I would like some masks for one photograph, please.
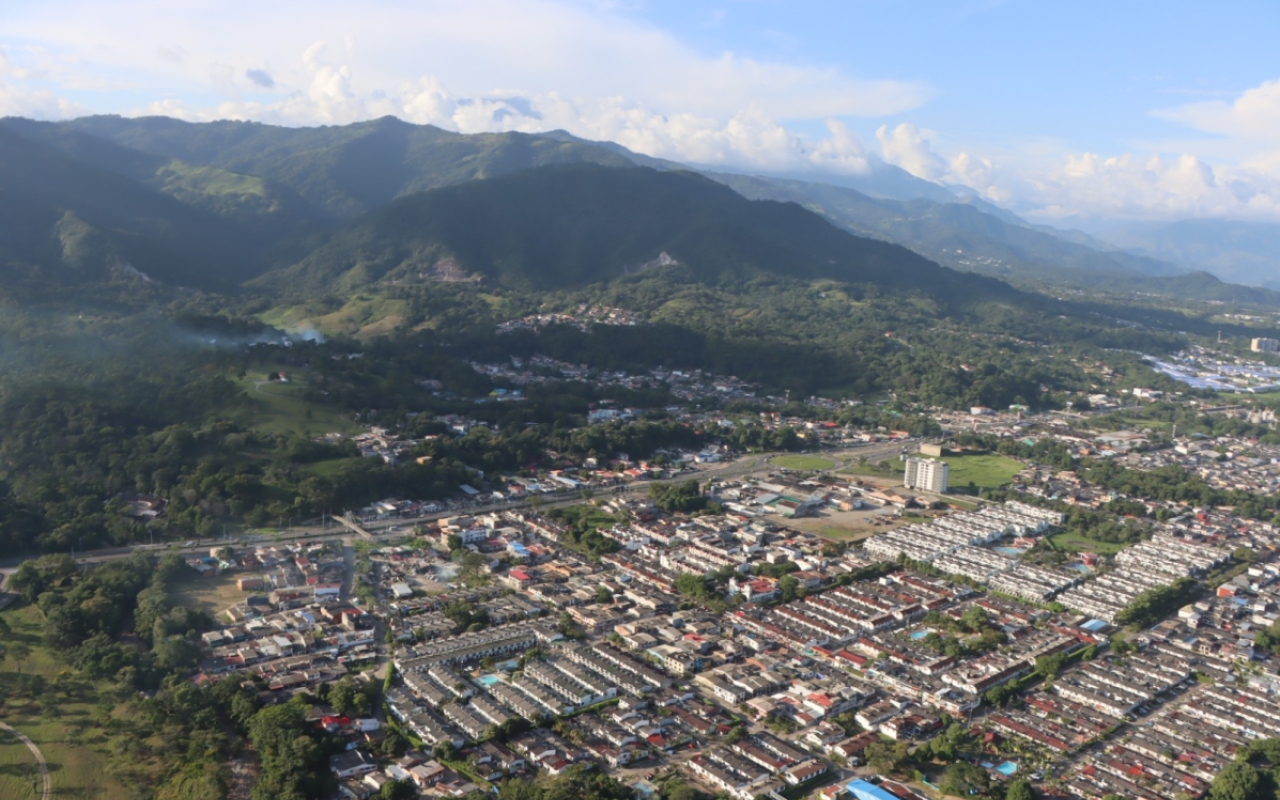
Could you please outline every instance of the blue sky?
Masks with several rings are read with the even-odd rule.
[[[886,160],[928,180],[971,187],[989,199],[1044,221],[1074,217],[1280,219],[1280,62],[1273,55],[1280,5],[1273,3],[944,1],[604,0],[367,0],[359,4],[287,0],[8,0],[0,14],[0,113],[51,118],[90,113],[161,113],[191,119],[242,118],[290,125],[339,124],[386,114],[461,131],[566,129],[591,139],[611,139],[644,153],[693,162],[815,175],[865,171]]]
[[[1230,98],[1266,79],[1280,76],[1274,41],[1280,18],[1280,4],[1232,2],[1229,11],[1202,3],[1140,2],[950,2],[888,1],[699,3],[662,1],[646,3],[631,13],[683,33],[689,43],[708,56],[731,49],[761,58],[835,66],[854,76],[924,81],[936,92],[933,99],[909,115],[918,126],[938,129],[966,141],[1043,137],[1063,140],[1076,147],[1106,151],[1140,142],[1187,135],[1186,129],[1151,116],[1151,110],[1208,98]]]

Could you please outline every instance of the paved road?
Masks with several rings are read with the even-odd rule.
[[[350,537],[351,531],[336,523],[322,523],[295,528],[275,534],[247,534],[221,539],[200,540],[191,546],[159,545],[140,545],[83,552],[75,557],[80,562],[96,562],[127,557],[135,552],[153,553],[174,552],[185,555],[209,552],[209,548],[240,543],[251,545],[297,540],[317,541]],[[462,508],[454,508],[417,517],[381,520],[362,524],[375,541],[403,537],[415,524],[461,514],[472,515],[536,507],[544,510],[583,502],[580,493],[567,491],[562,494]],[[692,480],[731,479],[780,469],[770,463],[770,459],[789,453],[766,453],[749,455],[730,462],[712,465],[671,478],[623,484],[593,491],[596,497],[647,494],[651,485]],[[815,451],[816,454],[837,462],[828,472],[848,466],[864,455],[871,462],[900,455],[904,447],[915,451],[917,443],[896,441],[865,444],[839,449]],[[16,566],[26,557],[15,557],[0,562],[4,566]]]
[[[8,731],[18,738],[31,751],[37,762],[40,770],[43,787],[41,800],[49,800],[51,793],[51,780],[47,764],[42,753],[33,741],[24,734],[5,723],[0,721],[0,729]]]

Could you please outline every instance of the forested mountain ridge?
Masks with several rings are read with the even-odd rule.
[[[750,200],[702,176],[687,172],[660,172],[646,168],[619,169],[585,164],[537,169],[400,198],[345,228],[299,263],[263,276],[254,283],[292,294],[320,293],[331,287],[349,290],[377,281],[428,282],[442,263],[461,271],[460,279],[475,275],[511,289],[549,290],[604,282],[653,267],[665,253],[707,284],[765,274],[804,280],[826,278],[855,283],[874,283],[888,290],[917,291],[950,302],[976,297],[1012,297],[1019,294],[1000,282],[943,268],[904,248],[844,232],[796,204]]]
[[[873,198],[851,189],[820,183],[783,180],[717,173],[710,176],[750,198],[784,200],[799,203],[851,232],[898,242],[942,264],[1004,278],[1045,274],[1050,271],[1075,270],[1107,275],[1167,275],[1179,272],[1170,265],[1117,251],[1105,252],[1068,241],[1012,219],[1003,219],[965,202],[939,203],[924,199],[902,201]]]
[[[236,226],[213,214],[152,190],[124,176],[95,167],[0,127],[0,254],[8,282],[47,281],[55,285],[90,280],[105,280],[123,270],[135,270],[158,280],[179,284],[194,280],[227,289],[260,271],[263,264],[245,247]]]
[[[199,166],[254,176],[292,191],[335,221],[349,220],[403,195],[550,164],[588,162],[617,167],[631,167],[631,160],[604,148],[521,133],[459,134],[428,125],[412,125],[391,116],[344,126],[289,128],[246,122],[225,121],[197,124],[166,118],[129,118],[103,116],[79,118],[55,126],[91,135],[135,151]]]
[[[559,131],[537,134],[506,133],[465,135],[389,117],[343,126],[291,128],[245,122],[189,123],[162,117],[95,116],[54,123],[6,117],[0,126],[82,165],[115,175],[228,223],[209,236],[218,246],[202,248],[206,259],[195,269],[177,263],[200,260],[135,224],[106,225],[99,238],[123,237],[114,249],[131,254],[113,259],[166,282],[181,273],[188,284],[218,289],[254,277],[258,272],[305,259],[325,235],[401,197],[544,166],[586,163],[618,168],[645,166],[674,172],[688,168],[675,162],[639,155],[611,142],[590,142]],[[1148,257],[1130,254],[1083,235],[1032,226],[1006,211],[884,166],[861,176],[829,176],[819,183],[806,176],[756,176],[703,171],[750,198],[796,202],[851,233],[904,246],[946,266],[996,277],[1035,289],[1057,285],[1157,295],[1280,304],[1280,297],[1240,292],[1235,286],[1176,276],[1182,268]],[[124,195],[114,205],[127,210],[139,198]],[[75,215],[96,229],[92,213]],[[60,237],[45,225],[46,240]]]

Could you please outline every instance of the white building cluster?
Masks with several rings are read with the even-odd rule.
[[[1032,536],[1043,532],[1052,525],[1061,523],[1063,514],[1014,501],[1009,501],[1000,506],[988,506],[976,511],[952,514],[921,525],[909,526],[879,534],[867,540],[863,548],[871,555],[893,561],[902,553],[913,560],[931,563],[966,546],[978,546],[991,544],[1007,536]]]

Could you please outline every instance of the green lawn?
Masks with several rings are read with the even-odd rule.
[[[0,796],[6,800],[36,800],[40,795],[41,780],[35,759],[26,746],[10,733],[0,730]]]
[[[1127,545],[1116,543],[1101,542],[1075,533],[1065,532],[1051,536],[1049,540],[1054,546],[1061,550],[1074,553],[1083,552],[1092,552],[1105,555],[1114,554],[1125,548]]]
[[[904,471],[904,464],[895,457],[886,457],[883,461],[889,466],[885,469],[877,468],[874,463],[862,464],[855,464],[837,471],[842,474],[857,476],[901,479]]]
[[[813,471],[829,469],[834,466],[834,462],[824,457],[808,455],[785,455],[772,458],[769,463],[781,468],[804,471]]]
[[[949,466],[949,475],[948,482],[951,487],[966,487],[972,482],[979,488],[998,488],[1010,482],[1014,476],[1024,468],[1023,464],[1011,458],[995,454],[982,455],[949,455],[943,459]]]
[[[323,460],[304,465],[298,468],[299,473],[310,476],[323,477],[336,475],[344,466],[361,462],[360,457],[354,458],[340,458]]]
[[[285,384],[265,381],[267,375],[250,373],[240,382],[253,406],[249,422],[255,430],[274,433],[300,433],[306,435],[318,435],[330,432],[355,433],[361,430],[360,425],[329,408],[311,403],[301,398],[302,386],[295,382]]]
[[[134,796],[127,785],[137,783],[133,769],[154,775],[164,767],[159,758],[137,760],[120,757],[121,748],[128,747],[127,714],[118,717],[113,702],[100,694],[97,685],[78,676],[75,671],[53,656],[42,644],[42,614],[32,606],[0,612],[9,629],[0,634],[0,644],[6,647],[7,653],[0,661],[0,719],[30,737],[40,749],[49,765],[53,797],[81,800],[128,800]],[[21,800],[40,797],[30,790],[39,773],[28,773],[23,766],[34,761],[27,750],[6,735],[0,739],[0,798]],[[22,686],[34,674],[43,678],[44,686],[34,696]],[[117,720],[120,727],[112,734],[103,726],[104,714]],[[15,658],[14,651],[20,650],[22,658]],[[157,742],[155,752],[162,748]]]

